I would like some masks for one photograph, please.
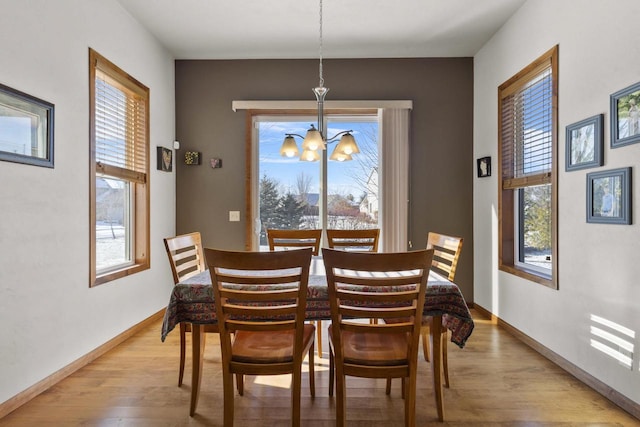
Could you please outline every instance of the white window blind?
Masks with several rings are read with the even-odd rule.
[[[536,75],[523,86],[501,97],[502,172],[503,188],[510,189],[550,182],[553,162],[552,145],[552,132],[553,124],[552,105],[553,88],[552,81],[551,64],[547,63],[542,69],[535,70]]]
[[[146,121],[147,113],[145,100],[136,93],[98,69],[96,73],[95,105],[96,159],[97,172],[102,174],[119,176],[132,181],[144,183],[146,179],[147,160],[146,152],[147,128]]]

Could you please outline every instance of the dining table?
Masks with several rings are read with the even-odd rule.
[[[210,271],[205,270],[175,285],[171,292],[169,302],[164,316],[161,334],[162,342],[176,326],[183,322],[190,323],[192,327],[192,358],[193,364],[190,409],[190,415],[194,415],[197,407],[202,372],[205,341],[204,326],[217,323]],[[462,349],[474,329],[474,323],[465,299],[457,285],[434,272],[430,272],[427,287],[423,314],[425,323],[431,316],[432,324],[430,331],[433,350],[432,366],[436,408],[439,420],[444,421],[442,369],[442,343],[440,337],[444,327],[451,332],[451,341]],[[310,321],[331,319],[327,282],[321,262],[315,256],[309,276],[305,317]]]

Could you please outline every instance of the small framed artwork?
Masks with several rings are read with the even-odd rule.
[[[0,84],[0,160],[52,168],[54,167],[54,108],[53,104]]]
[[[215,169],[218,168],[222,168],[222,159],[220,158],[212,158],[211,160],[210,158],[210,163],[211,167]]]
[[[172,172],[172,163],[173,153],[171,149],[163,147],[157,146],[157,170],[168,172]]]
[[[201,153],[196,151],[186,151],[185,154],[185,164],[188,165],[200,165],[201,159]]]
[[[631,167],[589,173],[587,175],[587,223],[631,224]]]
[[[488,157],[484,157],[477,159],[477,177],[487,177],[491,176],[491,157],[487,156]]]
[[[566,127],[566,144],[565,167],[566,171],[576,170],[594,167],[603,165],[603,125],[604,115],[600,114],[570,125]]]
[[[631,144],[640,142],[640,82],[614,93],[610,96],[611,136],[611,148],[615,148]]]

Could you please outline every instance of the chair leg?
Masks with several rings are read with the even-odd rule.
[[[291,403],[292,411],[292,417],[291,422],[293,427],[300,427],[301,409],[301,367],[299,366],[293,371],[292,376]]]
[[[241,396],[243,396],[244,388],[243,375],[241,374],[236,374],[236,381],[238,393]]]
[[[318,357],[322,359],[322,321],[318,320],[317,322],[316,320],[317,339],[316,337],[317,345]]]
[[[406,397],[406,382],[404,377],[402,378],[401,379],[401,395],[402,399],[405,399]]]
[[[411,371],[409,378],[403,378],[403,385],[407,385],[402,389],[405,390],[405,427],[414,427],[416,423],[416,384],[417,370],[415,366]]]
[[[329,395],[331,398],[334,394],[334,384],[335,374],[334,357],[332,348],[330,346],[330,350],[329,355],[330,355],[329,366]]]
[[[309,350],[308,360],[309,370],[309,375],[310,393],[312,397],[315,397],[315,371],[314,364],[315,366],[314,355],[315,351],[313,342]]]
[[[444,381],[445,387],[449,388],[448,356],[447,353],[448,329],[443,329],[441,338],[442,358]],[[429,346],[430,336],[431,336],[429,327],[423,326],[421,332],[422,337],[424,358],[428,363],[430,360],[430,350]]]
[[[179,326],[180,332],[180,358],[179,375],[178,386],[180,387],[183,382],[185,364],[186,352],[186,324],[181,322]]]
[[[345,377],[342,369],[340,366],[336,366],[336,427],[343,427],[347,424],[346,421],[346,390]]]
[[[425,361],[428,362],[430,361],[430,350],[429,345],[430,335],[430,331],[429,327],[423,326],[421,329],[422,342],[423,346],[423,353]]]
[[[445,386],[447,388],[449,388],[449,381],[448,362],[447,347],[448,335],[448,331],[445,329],[442,334],[442,348],[443,358],[442,356],[443,363],[443,367]]]
[[[385,391],[386,395],[390,395],[391,387],[391,378],[387,378],[386,383],[386,389]]]
[[[233,427],[234,417],[234,398],[233,375],[229,371],[223,368],[223,394],[224,408],[223,412],[224,424],[225,427]],[[236,374],[236,377],[243,377],[239,374]]]

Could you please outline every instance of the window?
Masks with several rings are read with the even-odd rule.
[[[499,165],[500,169],[499,208],[499,269],[553,288],[557,288],[557,135],[558,47],[556,46],[499,87]]]
[[[149,168],[148,164],[149,150],[149,89],[90,48],[90,131],[91,139],[90,162],[90,224],[91,228],[90,285],[94,286],[144,270],[149,268]]]

